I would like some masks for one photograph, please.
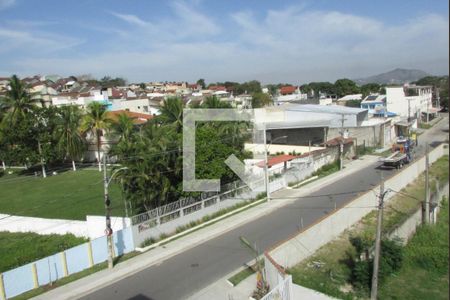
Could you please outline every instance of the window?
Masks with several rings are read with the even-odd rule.
[[[148,106],[143,106],[143,108],[144,112],[148,112]]]

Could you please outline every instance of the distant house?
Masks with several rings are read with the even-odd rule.
[[[419,120],[429,118],[435,117],[439,108],[433,107],[432,96],[432,86],[426,86],[406,85],[401,87],[386,87],[386,109],[390,112],[396,113],[398,115],[405,118]]]
[[[278,90],[278,94],[274,99],[274,103],[275,105],[279,105],[288,102],[298,101],[302,101],[307,100],[307,94],[305,94],[301,93],[300,88],[297,86],[283,86]]]
[[[361,102],[360,107],[363,109],[368,109],[369,115],[369,116],[378,117],[393,117],[397,115],[393,112],[389,112],[386,107],[386,95],[372,94],[370,95],[369,95]]]
[[[108,111],[107,114],[108,117],[113,120],[113,122],[117,120],[120,114],[124,114],[128,116],[129,118],[133,120],[133,124],[136,125],[141,125],[146,123],[154,117],[154,116],[147,114],[138,113],[124,110],[116,110],[114,111]]]

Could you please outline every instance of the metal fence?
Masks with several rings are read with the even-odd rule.
[[[156,208],[140,214],[136,215],[131,218],[132,225],[137,225],[156,218],[158,217],[162,218],[175,212],[181,209],[189,213],[191,210],[185,208],[192,207],[198,207],[200,203],[205,202],[205,207],[210,206],[216,203],[218,195],[221,201],[222,201],[230,197],[232,193],[238,191],[242,190],[246,187],[245,183],[239,181],[235,181],[221,186],[221,193],[203,193],[197,197],[190,197],[179,199],[179,200]]]

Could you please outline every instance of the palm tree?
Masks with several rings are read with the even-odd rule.
[[[81,120],[81,112],[77,106],[65,106],[60,109],[59,117],[57,121],[56,133],[56,137],[58,142],[58,149],[64,154],[65,158],[70,158],[72,162],[73,171],[77,171],[76,170],[75,160],[80,159],[84,151],[85,147],[85,143],[84,139],[80,130]]]
[[[101,171],[101,162],[100,157],[101,143],[101,139],[102,133],[110,128],[112,121],[107,115],[107,111],[105,107],[101,103],[97,102],[93,102],[88,105],[87,113],[84,115],[81,128],[84,133],[90,132],[96,139],[97,152],[97,156],[99,171]]]
[[[122,113],[117,116],[117,120],[115,120],[112,124],[112,128],[114,133],[119,136],[119,142],[129,140],[131,137],[134,131],[134,125],[133,120],[134,118],[129,117],[126,113]]]
[[[33,111],[36,107],[33,100],[27,90],[25,85],[20,80],[15,74],[9,80],[9,88],[7,92],[6,91],[6,96],[1,99],[0,104],[0,108],[2,111],[7,113],[4,119],[9,121],[9,126],[17,123],[19,119],[24,119],[27,114]]]
[[[119,160],[123,160],[127,156],[131,155],[136,150],[133,146],[136,141],[136,135],[135,126],[133,122],[134,118],[130,118],[126,113],[122,113],[117,116],[117,118],[112,124],[112,130],[115,136],[118,137],[117,143],[113,145],[109,152],[113,156],[118,156]]]
[[[183,123],[182,119],[183,115],[183,103],[181,99],[176,97],[172,97],[165,100],[160,110],[161,114],[156,119],[163,124],[170,124],[174,126],[177,132],[181,132],[182,127]]]

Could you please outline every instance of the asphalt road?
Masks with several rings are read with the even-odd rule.
[[[263,217],[246,224],[177,255],[162,262],[96,291],[81,299],[134,299],[146,299],[161,300],[184,299],[226,275],[254,258],[248,250],[241,245],[239,237],[243,236],[256,244],[259,249],[264,250],[284,240],[299,230],[301,218],[303,221],[303,226],[307,226],[333,210],[335,206],[340,207],[356,196],[357,192],[370,189],[379,184],[380,180],[380,163],[370,164],[363,169],[339,180],[306,197],[297,200]],[[416,150],[417,157],[425,153],[425,143],[431,143],[432,147],[448,139],[448,114],[446,119],[419,137],[419,146]],[[395,169],[383,170],[385,178],[397,172]],[[272,201],[284,201],[276,198]]]

